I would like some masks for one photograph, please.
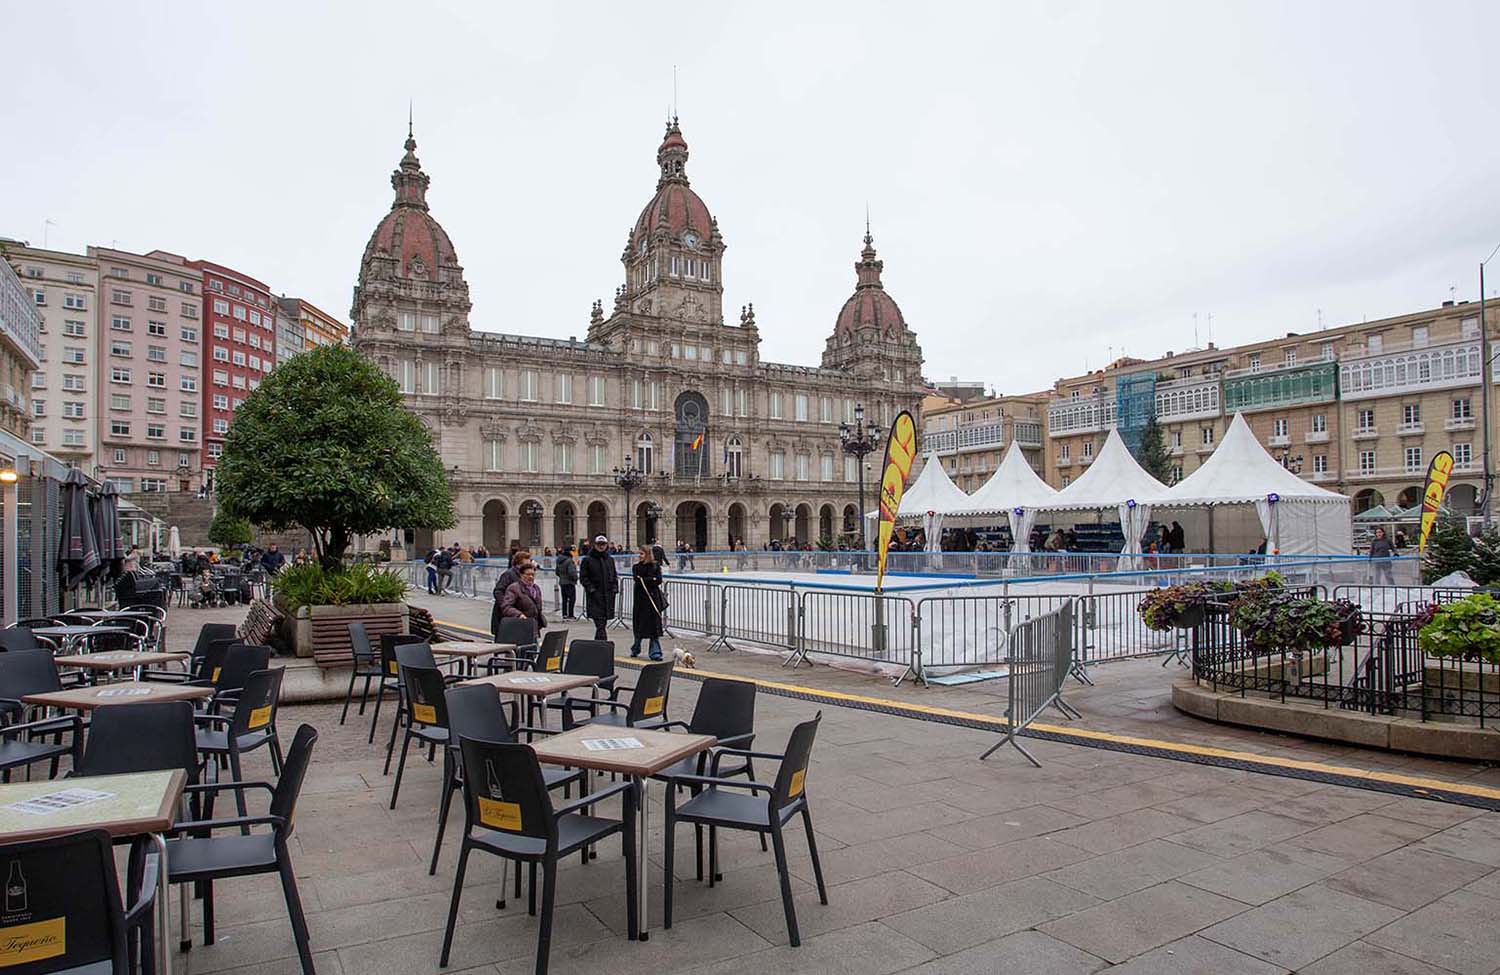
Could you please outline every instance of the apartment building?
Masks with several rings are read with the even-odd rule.
[[[1022,395],[983,397],[960,402],[924,403],[921,450],[924,459],[930,455],[938,458],[955,484],[964,491],[972,493],[985,483],[997,467],[1012,441],[1019,442],[1024,456],[1040,475],[1046,472],[1044,426],[1050,393],[1041,392]]]
[[[205,322],[204,334],[205,376],[202,393],[205,450],[203,458],[207,482],[212,484],[212,471],[223,451],[223,442],[234,415],[249,391],[258,388],[263,376],[275,368],[277,344],[276,329],[277,303],[265,283],[225,266],[206,261],[194,261],[193,266],[201,271]]]
[[[1447,504],[1458,513],[1471,513],[1482,486],[1479,435],[1481,365],[1479,307],[1475,302],[1447,302],[1434,309],[1221,349],[1210,346],[1152,360],[1120,359],[1102,370],[1058,381],[1046,410],[1049,484],[1063,488],[1087,468],[1113,426],[1134,449],[1151,414],[1155,414],[1173,459],[1172,481],[1191,473],[1210,455],[1235,412],[1243,413],[1259,440],[1289,469],[1311,481],[1352,496],[1356,512],[1377,504],[1408,505],[1419,502],[1427,466],[1434,452],[1451,450],[1456,464]],[[1487,312],[1491,339],[1495,338],[1500,312]]]
[[[349,333],[348,325],[304,299],[290,299],[296,302],[300,322],[304,349],[310,349],[329,344],[341,344],[348,341]]]
[[[89,467],[93,462],[96,411],[90,393],[98,388],[96,369],[97,266],[81,256],[32,247],[20,241],[0,240],[0,275],[11,273],[29,308],[0,311],[6,345],[4,375],[0,380],[0,426],[67,462]],[[34,322],[27,324],[28,311]]]
[[[138,254],[112,248],[89,246],[86,256],[97,263],[99,296],[97,355],[99,391],[91,398],[99,410],[96,476],[112,480],[121,492],[196,489],[202,482],[202,295],[200,270],[181,256],[159,250]]]

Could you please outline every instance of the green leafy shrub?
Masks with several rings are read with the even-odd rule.
[[[208,532],[209,541],[223,549],[227,549],[242,544],[248,544],[252,539],[252,528],[248,520],[232,516],[221,509],[214,514]]]
[[[407,586],[404,578],[392,572],[380,569],[370,564],[357,564],[330,571],[315,562],[306,565],[286,567],[271,579],[278,607],[288,614],[293,614],[304,606],[351,605],[401,602],[404,597]]]
[[[1242,635],[1249,646],[1262,651],[1284,650],[1299,651],[1341,646],[1348,643],[1364,629],[1362,613],[1357,605],[1346,599],[1326,601],[1308,597],[1289,597],[1274,590],[1264,589],[1242,595],[1231,607],[1230,622]]]
[[[1282,577],[1273,571],[1259,578],[1242,582],[1217,581],[1184,584],[1152,589],[1141,601],[1137,608],[1143,623],[1149,629],[1163,631],[1195,625],[1202,617],[1202,610],[1209,602],[1239,595],[1246,595],[1279,590],[1282,586]]]
[[[1500,663],[1500,602],[1487,593],[1477,593],[1463,599],[1435,607],[1428,622],[1420,630],[1419,640],[1422,652],[1435,656]]]

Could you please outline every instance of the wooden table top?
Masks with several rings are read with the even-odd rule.
[[[488,656],[495,654],[513,654],[518,647],[514,644],[454,641],[430,644],[430,648],[434,656],[466,657],[473,658]]]
[[[625,727],[585,727],[560,734],[537,739],[532,745],[540,761],[640,777],[650,776],[690,756],[695,755],[717,744],[717,739],[712,736],[648,731]],[[642,747],[602,748],[589,746],[586,742],[633,739]]]
[[[95,687],[77,688],[27,695],[22,698],[24,703],[78,710],[91,710],[97,707],[140,703],[203,699],[213,696],[213,688],[169,683],[124,681]]]
[[[462,684],[485,684],[496,687],[500,692],[537,696],[544,696],[593,685],[601,678],[588,675],[575,675],[556,673],[548,674],[521,671],[490,675],[463,681]]]
[[[172,770],[0,784],[0,843],[30,840],[90,829],[103,829],[113,836],[131,836],[165,831],[171,826],[186,783],[183,769]],[[80,789],[111,793],[109,797],[44,814],[34,814],[7,808],[17,803],[70,789]]]
[[[188,659],[191,654],[184,652],[111,651],[98,653],[58,656],[53,659],[58,666],[71,667],[103,671],[111,671],[131,669],[136,667],[158,665]]]

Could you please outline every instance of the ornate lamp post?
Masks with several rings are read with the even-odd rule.
[[[645,473],[635,466],[628,455],[621,466],[613,469],[615,483],[625,492],[624,537],[625,549],[630,549],[630,520],[632,516],[630,500],[631,493],[642,485],[645,481],[646,477]]]
[[[532,536],[529,542],[533,547],[541,546],[541,517],[543,513],[542,505],[534,499],[524,503],[521,508],[521,514],[531,521]]]
[[[1301,454],[1293,456],[1290,449],[1285,449],[1281,453],[1278,459],[1282,466],[1291,473],[1300,475],[1304,458]]]
[[[839,430],[841,447],[844,453],[856,458],[857,466],[859,508],[857,518],[861,551],[867,549],[864,501],[864,458],[878,448],[882,431],[872,422],[866,423],[863,404],[857,404],[854,411],[854,424],[841,423]]]

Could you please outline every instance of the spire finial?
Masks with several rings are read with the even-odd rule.
[[[678,104],[678,66],[673,64],[673,94],[671,114],[674,122],[676,121],[678,114],[677,108]]]
[[[413,136],[414,101],[409,99],[408,128],[408,138],[412,140]]]

